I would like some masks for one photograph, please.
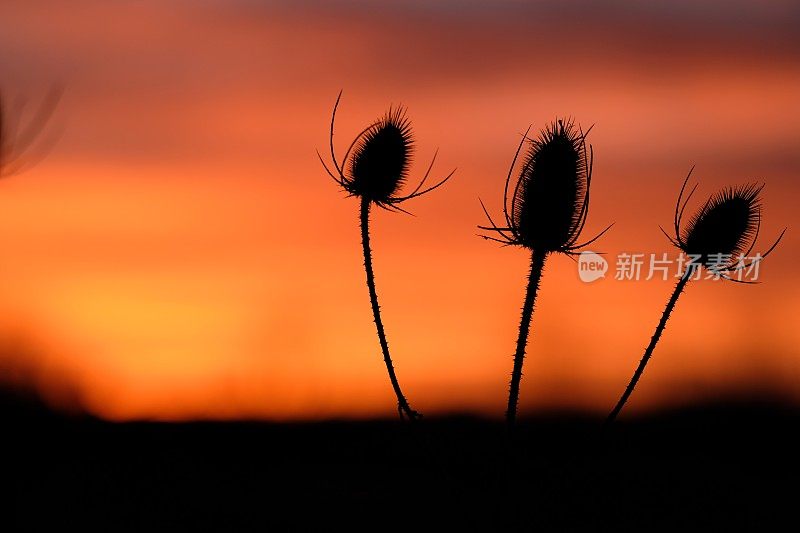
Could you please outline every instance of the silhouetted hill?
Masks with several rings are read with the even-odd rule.
[[[413,427],[392,421],[275,424],[251,422],[231,423],[107,423],[87,417],[59,417],[40,405],[4,399],[1,411],[5,419],[1,475],[12,496],[2,517],[3,531],[101,527],[108,531],[249,530],[314,530],[339,524],[350,529],[391,530],[428,530],[435,527],[472,530],[527,529],[565,531],[624,530],[649,531],[760,531],[795,520],[800,412],[772,405],[726,404],[681,410],[619,424],[605,436],[600,433],[600,419],[557,415],[521,421],[515,447],[509,445],[503,423],[470,418],[428,419]]]

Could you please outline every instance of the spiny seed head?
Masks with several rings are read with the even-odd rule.
[[[766,258],[777,247],[786,231],[785,227],[775,241],[766,251],[757,253],[755,257],[750,256],[757,242],[761,223],[761,193],[763,185],[751,184],[724,189],[708,199],[699,211],[691,218],[686,227],[682,229],[683,214],[698,185],[695,183],[684,199],[684,194],[694,168],[692,168],[682,184],[675,207],[673,222],[674,230],[674,238],[662,230],[672,244],[689,256],[691,269],[687,269],[687,275],[701,266],[720,275],[725,279],[746,283],[751,282],[741,280],[741,272]]]
[[[562,250],[569,245],[581,225],[584,202],[588,186],[588,165],[585,153],[585,135],[569,120],[557,120],[546,127],[530,144],[513,198],[512,211],[512,221],[523,244],[530,248],[549,252]]]
[[[334,134],[336,113],[343,93],[339,92],[331,117],[329,146],[331,159],[330,167],[318,152],[319,159],[328,175],[351,196],[359,196],[362,200],[362,205],[368,208],[372,203],[384,209],[408,213],[398,205],[407,201],[424,195],[440,187],[451,178],[455,170],[433,185],[425,186],[436,159],[437,150],[427,170],[421,180],[412,191],[402,195],[398,193],[407,180],[414,146],[410,123],[403,107],[392,108],[380,119],[366,128],[356,136],[345,153],[340,164],[334,149]]]
[[[592,176],[593,154],[591,145],[587,148],[586,137],[591,128],[585,132],[571,120],[557,120],[544,128],[536,139],[530,141],[527,137],[528,129],[519,145],[506,178],[503,208],[504,223],[498,227],[481,201],[489,225],[478,228],[493,233],[482,237],[507,245],[521,246],[542,254],[557,252],[573,255],[580,249],[596,241],[611,228],[611,225],[594,237],[582,243],[577,243],[588,216],[589,193]],[[510,182],[517,159],[526,141],[528,146],[521,172],[509,200]]]
[[[388,111],[384,116],[368,129],[358,142],[349,161],[346,189],[352,194],[379,203],[389,203],[405,182],[407,178],[414,146],[410,123],[402,106]]]
[[[737,256],[745,252],[756,236],[760,221],[761,200],[760,195],[763,185],[748,184],[748,185],[728,188],[712,196],[698,212],[693,216],[680,236],[680,247],[686,254],[699,256],[698,262],[706,267],[720,255]]]
[[[23,106],[21,101],[11,112],[4,106],[2,94],[0,94],[0,177],[9,176],[28,169],[44,156],[48,143],[41,139],[42,133],[53,114],[61,97],[62,91],[61,86],[55,86],[49,92],[39,108],[32,115],[24,125],[21,120]],[[14,125],[9,127],[9,122]]]

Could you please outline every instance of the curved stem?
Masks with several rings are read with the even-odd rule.
[[[695,269],[688,268],[677,284],[657,326],[655,331],[633,376],[620,399],[606,420],[604,427],[607,427],[612,424],[630,396],[642,374],[664,330],[671,313],[674,308],[681,294]]]
[[[533,251],[531,259],[531,265],[525,299],[523,305],[515,356],[509,391],[509,397],[506,418],[509,427],[513,426],[515,422],[523,364],[533,310],[547,253]]]
[[[369,231],[369,219],[370,201],[362,198],[360,214],[360,220],[366,279],[369,291],[373,315],[382,352],[392,386],[398,401],[398,408],[401,418],[406,417],[414,421],[422,416],[412,409],[403,394],[396,376],[390,355],[384,327],[381,318],[374,278]]]

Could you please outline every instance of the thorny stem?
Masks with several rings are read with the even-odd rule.
[[[396,376],[390,354],[385,332],[380,313],[380,309],[375,285],[370,244],[369,227],[369,213],[371,202],[365,198],[361,201],[360,220],[365,269],[367,285],[369,290],[372,309],[378,336],[384,359],[392,386],[398,401],[398,408],[401,418],[407,417],[411,421],[418,419],[422,416],[412,409],[403,394]]]
[[[629,397],[632,393],[646,366],[665,328],[667,322],[681,294],[695,269],[687,268],[685,273],[678,282],[668,302],[654,333],[636,370],[630,382],[613,410],[609,415],[605,422],[604,427],[607,428],[612,424],[624,406]]]
[[[509,429],[513,427],[516,417],[520,383],[522,375],[522,370],[532,315],[540,281],[547,253],[534,251],[531,258],[531,265],[525,299],[523,305],[515,356],[509,391],[509,397],[506,418]]]

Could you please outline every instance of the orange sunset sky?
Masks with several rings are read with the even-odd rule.
[[[616,281],[612,275],[617,253],[673,252],[657,226],[669,226],[680,183],[694,164],[700,200],[723,186],[756,180],[765,183],[761,250],[787,225],[785,240],[761,267],[761,284],[752,286],[706,281],[689,284],[628,408],[630,413],[722,397],[764,395],[800,403],[800,290],[796,275],[800,246],[797,200],[800,189],[800,8],[795,1],[614,2],[601,9],[596,2],[406,2],[106,1],[38,2],[4,0],[0,6],[0,89],[9,105],[23,96],[32,110],[52,85],[64,85],[64,95],[48,129],[60,140],[35,169],[0,182],[0,366],[6,382],[35,387],[50,402],[116,420],[258,417],[277,419],[394,415],[395,403],[375,335],[360,254],[357,200],[345,199],[318,162],[314,149],[326,149],[331,108],[340,89],[344,90],[337,126],[339,150],[392,103],[407,104],[418,144],[412,176],[420,176],[438,146],[437,176],[459,168],[447,186],[406,206],[417,216],[375,211],[372,226],[377,284],[398,375],[413,407],[428,415],[457,411],[502,416],[529,259],[528,253],[478,239],[476,226],[484,222],[478,198],[499,213],[505,174],[523,130],[569,114],[591,131],[596,161],[586,237],[616,222],[596,247],[613,262],[608,278],[586,285],[566,256],[548,260],[535,310],[521,393],[522,411],[562,408],[607,412],[615,404],[649,339],[675,281]]]

